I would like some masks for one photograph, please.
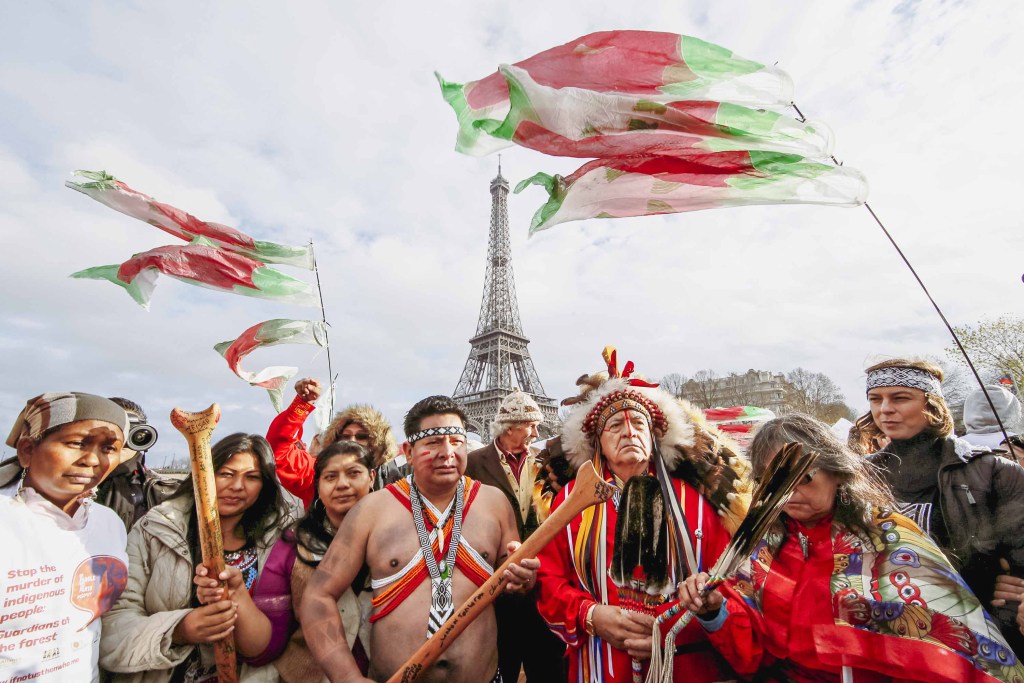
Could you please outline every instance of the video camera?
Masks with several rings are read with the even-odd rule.
[[[130,416],[130,427],[124,445],[125,447],[137,452],[144,452],[154,446],[158,438],[158,432],[154,426],[141,422]]]

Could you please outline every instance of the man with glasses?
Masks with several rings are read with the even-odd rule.
[[[538,429],[545,419],[541,409],[529,394],[517,389],[504,398],[498,409],[491,426],[493,440],[489,445],[469,453],[466,474],[481,483],[496,487],[503,493],[514,514],[520,537],[523,542],[536,530],[543,518],[534,499],[534,490],[540,467],[537,448],[532,446],[539,436]],[[502,596],[495,604],[498,626],[499,665],[505,681],[518,681],[521,668],[531,683],[566,681],[563,665],[564,645],[549,631],[538,613],[533,595],[517,596]]]

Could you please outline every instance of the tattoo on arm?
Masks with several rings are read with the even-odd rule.
[[[323,670],[331,672],[331,676],[345,677],[351,674],[358,674],[358,668],[351,654],[344,632],[336,602],[350,586],[364,562],[368,531],[364,522],[365,518],[358,503],[346,516],[322,561],[310,579],[300,610],[300,619],[307,644]]]

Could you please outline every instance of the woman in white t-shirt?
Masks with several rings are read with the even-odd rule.
[[[126,533],[114,511],[90,501],[89,494],[117,465],[128,424],[126,412],[108,399],[84,393],[52,392],[31,399],[17,419],[5,443],[16,450],[16,457],[0,465],[0,620],[0,680],[65,681],[99,681],[98,656],[102,616],[119,597],[127,582]]]

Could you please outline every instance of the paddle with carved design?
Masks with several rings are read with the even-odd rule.
[[[209,576],[216,577],[225,569],[223,542],[217,503],[215,475],[213,470],[210,437],[220,418],[220,406],[215,403],[204,411],[191,413],[176,408],[171,411],[170,422],[185,437],[189,447],[200,543],[203,563],[209,571]],[[236,650],[232,634],[213,643],[217,673],[218,683],[237,683]]]
[[[436,633],[432,636],[388,679],[388,683],[411,683],[426,671],[458,636],[499,596],[508,580],[503,576],[509,565],[525,558],[533,558],[542,549],[580,513],[587,508],[610,499],[616,488],[600,478],[592,464],[588,462],[579,468],[573,489],[564,501],[502,565],[495,570],[494,574],[465,601]]]

